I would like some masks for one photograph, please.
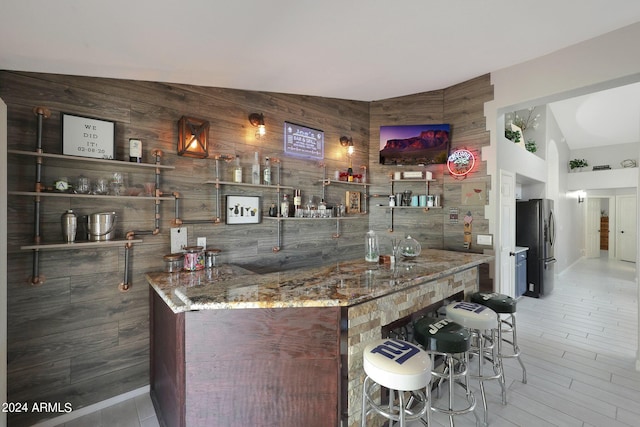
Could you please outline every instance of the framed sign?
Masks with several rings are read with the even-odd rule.
[[[361,201],[361,193],[352,191],[346,191],[346,213],[349,214],[356,213],[360,213],[361,211],[360,205]]]
[[[226,195],[226,224],[249,224],[260,223],[261,218],[260,201],[260,196],[240,196]]]
[[[67,155],[105,159],[115,159],[115,122],[87,117],[63,113],[61,114],[62,128],[62,154]]]
[[[315,129],[292,123],[284,122],[284,152],[287,155],[320,160],[324,159],[324,131]]]

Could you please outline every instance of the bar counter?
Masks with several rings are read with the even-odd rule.
[[[363,378],[361,353],[367,342],[380,337],[392,326],[408,321],[450,298],[461,298],[478,288],[478,265],[492,260],[493,256],[428,249],[415,259],[397,262],[394,266],[381,264],[371,265],[362,259],[343,261],[324,266],[264,274],[255,274],[241,267],[226,264],[214,269],[194,272],[149,273],[151,316],[151,395],[159,417],[168,426],[257,425],[300,426],[359,426],[361,385]]]

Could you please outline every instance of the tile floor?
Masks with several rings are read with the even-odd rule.
[[[599,427],[640,426],[640,372],[635,370],[638,330],[638,289],[635,279],[635,264],[607,260],[603,257],[595,260],[582,260],[558,277],[553,294],[538,299],[524,297],[518,301],[518,320],[519,340],[528,375],[528,384],[521,384],[521,371],[515,360],[507,360],[505,369],[508,389],[508,405],[501,405],[498,385],[491,382],[487,383],[489,423],[492,427],[529,427],[554,426]],[[159,425],[149,398],[147,394],[82,417],[57,427],[147,427]],[[475,426],[473,415],[465,415],[456,420],[457,427]],[[434,426],[448,426],[448,419],[436,413],[433,417]],[[482,408],[479,404],[478,413],[482,417]],[[477,385],[471,385],[478,392]]]

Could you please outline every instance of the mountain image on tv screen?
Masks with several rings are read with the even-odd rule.
[[[387,165],[414,165],[443,164],[447,162],[450,144],[450,124],[439,124],[435,125],[380,126],[380,149],[379,154],[380,164]]]

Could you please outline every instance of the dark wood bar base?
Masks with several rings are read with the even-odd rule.
[[[155,291],[151,288],[153,337],[151,364],[151,394],[160,423],[168,427],[193,426],[338,426],[339,402],[339,307],[310,308],[212,310],[173,313]]]

